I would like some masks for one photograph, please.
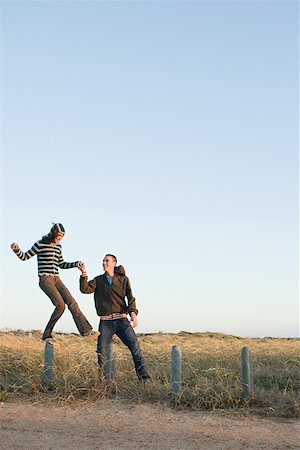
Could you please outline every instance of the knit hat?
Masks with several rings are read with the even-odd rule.
[[[65,229],[62,224],[58,223],[54,224],[53,223],[52,229],[51,227],[50,233],[54,234],[55,233],[65,233]]]

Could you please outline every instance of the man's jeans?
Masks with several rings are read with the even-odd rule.
[[[140,348],[137,337],[127,318],[120,318],[122,319],[108,320],[100,320],[99,328],[100,334],[98,338],[97,348],[99,369],[100,373],[102,376],[104,359],[107,347],[111,342],[113,336],[115,333],[129,349],[132,355],[137,375],[139,379],[151,378],[147,372],[142,351]]]
[[[88,335],[92,328],[92,327],[80,309],[76,301],[58,276],[51,276],[45,275],[40,277],[39,286],[48,296],[55,307],[53,314],[52,314],[43,334],[42,339],[45,339],[51,337],[51,333],[56,323],[62,315],[65,309],[65,305],[67,305],[73,317],[75,323],[81,335]]]

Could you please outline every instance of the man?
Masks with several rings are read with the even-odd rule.
[[[97,349],[99,369],[100,374],[102,377],[104,358],[107,346],[111,341],[115,333],[129,349],[132,355],[137,375],[140,380],[146,383],[151,383],[152,381],[147,371],[142,351],[140,348],[137,337],[133,329],[138,326],[136,303],[131,290],[130,282],[126,274],[123,266],[116,267],[117,259],[113,254],[106,254],[103,260],[103,268],[105,273],[96,277],[92,280],[88,281],[85,265],[82,263],[81,269],[82,273],[80,280],[80,291],[87,294],[94,293],[94,300],[97,313],[100,318],[99,330],[100,334],[98,338]],[[127,317],[129,313],[132,323],[132,327]],[[126,296],[128,304],[124,301]]]

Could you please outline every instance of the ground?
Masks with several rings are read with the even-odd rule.
[[[114,399],[106,398],[96,403],[77,404],[70,407],[64,407],[39,403],[33,403],[28,400],[12,399],[0,405],[0,449],[11,450],[107,450],[140,449],[163,450],[202,449],[213,450],[270,449],[300,449],[300,424],[298,420],[269,419],[256,416],[245,416],[221,412],[197,412],[177,411],[162,405],[134,404]]]

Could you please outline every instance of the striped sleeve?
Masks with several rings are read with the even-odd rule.
[[[78,261],[74,262],[65,262],[62,255],[62,254],[61,250],[59,256],[58,264],[61,269],[66,269],[73,268],[77,266]]]
[[[38,253],[40,249],[39,244],[37,241],[31,248],[31,249],[26,252],[22,252],[19,248],[14,250],[14,251],[18,258],[24,261],[29,259]]]

